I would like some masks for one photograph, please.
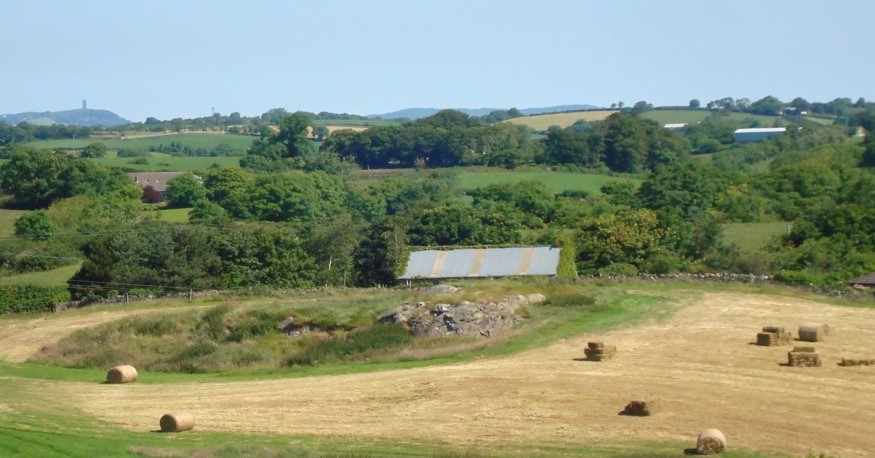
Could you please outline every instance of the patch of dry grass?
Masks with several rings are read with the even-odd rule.
[[[601,121],[605,119],[612,114],[618,112],[618,110],[597,110],[593,111],[585,111],[562,113],[555,113],[515,118],[505,121],[517,125],[524,125],[529,127],[536,131],[545,131],[551,126],[568,127],[580,120],[588,122]]]

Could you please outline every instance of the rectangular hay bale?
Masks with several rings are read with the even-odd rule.
[[[792,351],[788,353],[788,365],[796,367],[820,367],[822,363],[818,353],[805,351],[801,352]]]
[[[764,346],[769,346],[786,345],[793,342],[793,336],[791,332],[785,330],[785,328],[777,326],[767,326],[762,328],[762,332],[757,334],[757,345]]]
[[[756,343],[760,346],[770,346],[777,345],[777,336],[775,333],[767,332],[762,332],[757,334],[757,339]]]
[[[586,348],[585,351],[586,358],[591,361],[600,361],[610,359],[616,354],[616,346],[605,346],[602,348]]]

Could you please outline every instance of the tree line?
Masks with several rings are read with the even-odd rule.
[[[192,207],[188,226],[156,221],[154,208],[144,203],[144,193],[123,174],[85,159],[15,146],[8,161],[0,167],[0,188],[20,208],[34,209],[16,223],[17,239],[1,241],[3,271],[43,270],[61,264],[85,260],[69,287],[76,297],[126,291],[165,292],[189,288],[306,287],[324,285],[367,285],[392,283],[412,246],[561,245],[573,253],[578,272],[588,274],[715,270],[758,273],[777,272],[794,281],[834,283],[850,275],[875,270],[873,205],[873,141],[868,136],[860,145],[845,141],[847,131],[809,127],[793,129],[785,137],[732,149],[734,156],[770,160],[768,168],[752,170],[727,158],[731,150],[719,151],[708,164],[692,157],[692,142],[637,116],[617,113],[603,122],[549,130],[543,140],[525,139],[529,133],[511,125],[489,126],[458,112],[443,112],[433,117],[399,126],[328,138],[320,152],[305,136],[309,118],[302,112],[281,118],[277,129],[261,134],[237,167],[209,169],[201,183],[188,174],[171,181],[166,195],[171,206]],[[448,165],[484,163],[495,164],[501,156],[526,163],[635,173],[644,180],[638,188],[630,182],[611,182],[597,195],[551,192],[540,182],[487,186],[462,194]],[[773,242],[765,255],[745,255],[722,240],[722,223],[785,220],[791,229]],[[363,178],[346,172],[356,158],[340,154],[346,144],[376,149],[362,155],[368,161],[389,156],[388,165],[408,165],[425,170],[382,178]],[[691,134],[726,144],[725,131],[718,122]],[[860,116],[858,123],[873,128],[873,116]]]

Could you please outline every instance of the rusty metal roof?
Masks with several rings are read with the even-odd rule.
[[[875,285],[875,272],[865,275],[848,281],[848,284],[871,285]]]
[[[406,280],[419,278],[423,279],[500,277],[526,275],[556,275],[561,248],[543,247],[515,247],[508,248],[459,249],[451,250],[425,250],[411,253],[404,274],[398,278]]]

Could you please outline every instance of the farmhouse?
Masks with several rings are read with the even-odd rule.
[[[861,289],[869,289],[875,286],[875,272],[853,279],[847,282],[851,287]]]
[[[416,279],[478,278],[539,275],[556,276],[561,248],[545,247],[514,247],[507,248],[458,249],[448,250],[425,250],[411,253],[404,273],[398,279],[409,281]]]
[[[736,143],[755,142],[760,141],[777,136],[783,135],[786,131],[786,127],[781,127],[779,128],[744,128],[735,130],[733,135]]]
[[[137,184],[141,187],[152,186],[152,188],[164,194],[167,189],[167,183],[172,179],[189,172],[138,172],[126,174]],[[201,181],[201,177],[195,176],[198,181]]]
[[[667,130],[673,131],[678,130],[685,128],[688,124],[686,123],[666,123],[668,124],[664,124],[663,128]]]

